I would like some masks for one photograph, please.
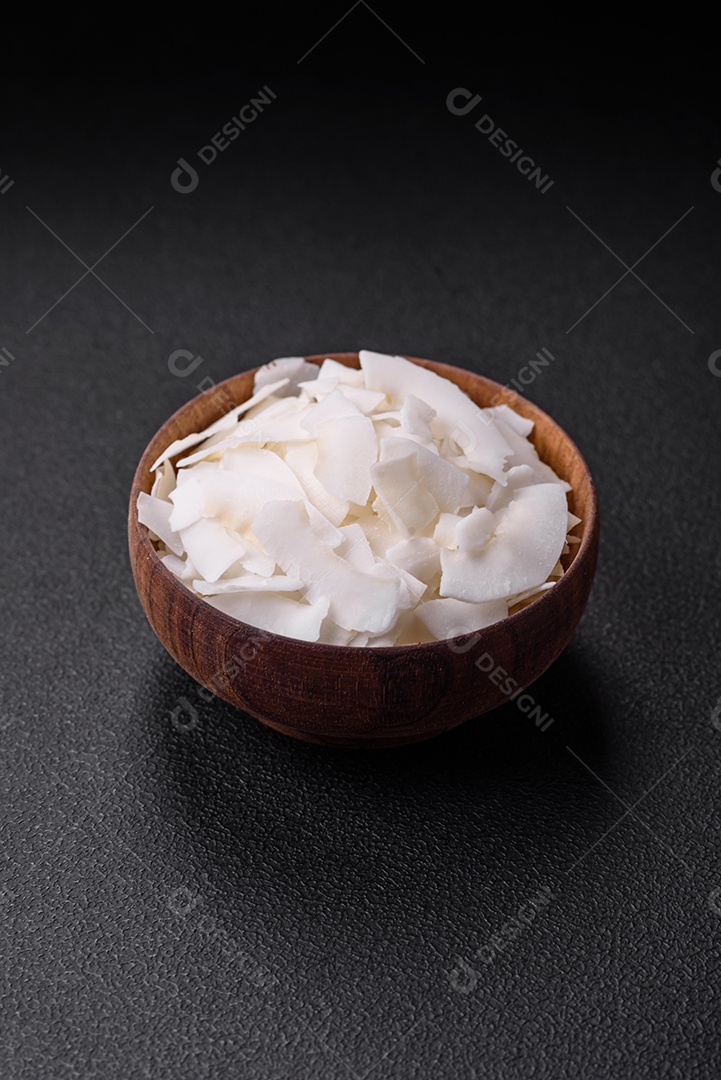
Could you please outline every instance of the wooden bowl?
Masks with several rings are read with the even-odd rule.
[[[535,423],[532,439],[542,459],[572,485],[569,508],[583,520],[576,532],[582,539],[563,560],[567,571],[556,585],[526,607],[494,625],[444,641],[380,648],[357,648],[305,642],[263,631],[218,611],[181,584],[163,564],[137,514],[138,493],[151,491],[150,464],[172,441],[202,429],[252,394],[254,370],[237,374],[187,403],[162,426],[145,449],[134,478],[129,505],[129,548],[136,588],[149,622],[165,648],[192,677],[215,694],[274,729],[301,740],[342,747],[390,747],[431,738],[499,705],[535,681],[567,646],[587,602],[596,565],[599,532],[597,502],[592,478],[576,446],[560,427],[535,405],[491,380],[459,368],[416,358],[408,358],[455,383],[480,406],[505,402]],[[307,359],[319,364],[327,355],[351,367],[359,367],[357,353],[321,354]],[[542,726],[543,713],[529,713]]]

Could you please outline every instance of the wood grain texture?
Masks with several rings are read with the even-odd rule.
[[[454,382],[480,406],[505,402],[535,423],[532,439],[542,459],[572,485],[568,507],[583,520],[574,533],[582,539],[563,560],[567,572],[558,583],[526,608],[487,628],[442,642],[379,648],[352,648],[305,642],[269,633],[229,617],[194,595],[165,568],[137,515],[137,494],[151,489],[150,464],[172,441],[202,429],[251,395],[255,370],[232,377],[184,405],[157,431],[140,460],[131,489],[128,526],[130,558],[137,591],[151,626],[166,649],[192,677],[226,701],[281,732],[309,742],[348,747],[389,747],[430,738],[500,705],[508,698],[502,677],[492,681],[485,668],[501,666],[520,688],[529,686],[549,667],[569,642],[588,600],[596,565],[599,534],[597,501],[592,478],[576,446],[559,426],[537,406],[491,380],[459,368],[411,357],[407,358]],[[328,356],[358,368],[357,353],[326,353],[307,358],[318,364]]]

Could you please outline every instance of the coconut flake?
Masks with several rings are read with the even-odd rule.
[[[279,405],[283,406],[282,410],[271,412],[270,408],[257,418],[249,417],[225,434],[220,442],[213,441],[203,446],[193,454],[179,460],[178,467],[187,467],[208,457],[245,444],[251,444],[261,447],[268,443],[291,441],[308,441],[311,437],[309,433],[301,424],[307,406],[298,406],[295,399],[284,399]]]
[[[225,578],[231,578],[241,576],[245,573],[251,574],[261,577],[272,577],[276,569],[275,560],[263,551],[247,529],[242,536],[242,540],[245,550],[237,562],[233,563],[221,576]]]
[[[151,491],[152,496],[167,502],[170,494],[176,484],[176,480],[175,471],[170,461],[166,460],[157,470],[156,475]]]
[[[285,388],[281,396],[289,396],[295,393],[301,381],[315,378],[318,373],[318,366],[307,362],[304,357],[287,357],[274,360],[259,368],[255,375],[254,382],[254,392],[258,392],[269,385],[277,386],[277,381],[281,379]]]
[[[270,577],[264,577],[254,574],[245,574],[232,578],[225,578],[210,582],[199,579],[193,581],[193,588],[203,596],[248,591],[279,592],[296,592],[303,588],[303,582],[298,579],[291,578],[284,575],[277,575]]]
[[[304,495],[300,486],[292,475],[292,483],[279,482],[267,476],[247,475],[236,472],[219,472],[214,476],[208,478],[201,486],[204,517],[215,519],[228,528],[240,532],[249,527],[253,520],[269,500],[304,500]]]
[[[429,423],[437,416],[436,411],[423,401],[410,393],[404,400],[400,413],[400,422],[402,427],[407,434],[417,436],[427,443],[433,443],[433,434]]]
[[[378,457],[378,445],[372,421],[363,415],[352,415],[324,421],[317,429],[318,458],[313,474],[321,485],[339,500],[363,505],[367,502],[371,488],[371,469]]]
[[[210,596],[206,598],[208,603],[236,619],[249,623],[266,631],[305,641],[318,641],[321,625],[328,611],[329,603],[325,598],[311,604],[301,602],[282,596],[277,593],[236,592],[223,595]]]
[[[335,549],[337,554],[344,559],[353,567],[365,573],[372,572],[376,564],[376,558],[361,524],[354,523],[346,526],[342,526],[339,530],[343,536],[341,544]]]
[[[170,521],[173,507],[170,503],[148,494],[141,492],[138,497],[138,520],[149,529],[156,539],[161,539],[169,550],[180,557],[184,552],[183,542],[172,527]]]
[[[468,481],[468,475],[441,457],[432,453],[422,446],[406,438],[394,437],[381,439],[380,444],[380,461],[383,462],[411,454],[415,457],[417,475],[423,479],[423,483],[443,512],[457,513],[463,500]]]
[[[416,610],[417,617],[429,629],[436,639],[447,639],[476,631],[507,617],[507,606],[504,600],[499,600],[482,603],[471,603],[453,598],[431,600],[421,603]]]
[[[236,424],[238,417],[266,398],[278,391],[287,384],[288,379],[282,379],[264,386],[258,392],[216,421],[202,432],[191,434],[184,438],[175,441],[162,453],[151,467],[150,471],[154,472],[161,464],[188,449],[197,445],[222,430],[231,429]]]
[[[296,475],[289,465],[273,451],[250,446],[243,446],[227,450],[223,455],[219,467],[224,471],[236,472],[261,478],[265,478],[273,482],[282,484],[292,489],[297,490],[300,495],[304,494],[303,489]]]
[[[342,384],[360,388],[364,387],[364,376],[361,370],[347,366],[333,359],[328,358],[323,361],[318,370],[318,379],[335,378]]]
[[[416,456],[412,451],[402,456],[379,462],[372,466],[371,473],[373,485],[377,493],[381,508],[404,536],[413,536],[438,517],[439,505],[419,477],[416,464]],[[396,440],[383,440],[385,444]]]
[[[285,461],[300,483],[307,498],[315,508],[327,518],[335,526],[341,525],[348,513],[349,505],[347,501],[341,501],[325,489],[314,473],[318,457],[318,448],[315,442],[293,444],[287,447]]]
[[[345,629],[381,633],[387,630],[397,616],[400,588],[397,580],[384,582],[358,571],[319,540],[313,532],[304,504],[294,502],[270,502],[253,524],[253,532],[285,573],[303,580],[308,599],[312,602],[326,596],[330,603],[329,612],[332,620]]]
[[[312,405],[300,422],[302,427],[312,435],[316,435],[319,425],[331,420],[337,420],[344,417],[358,417],[362,415],[359,409],[348,400],[340,390],[336,389],[316,405]]]
[[[336,389],[339,381],[338,378],[318,378],[300,383],[299,390],[303,391],[312,400],[319,401]]]
[[[402,540],[387,549],[385,556],[386,560],[420,580],[427,583],[441,572],[440,561],[440,551],[434,540],[428,537],[415,537]]]
[[[506,598],[543,583],[548,577],[558,559],[565,541],[566,511],[566,496],[557,484],[544,484],[518,489],[510,505],[500,513],[494,536],[480,552],[441,550],[442,576],[440,590],[442,596],[478,603]]]
[[[535,426],[533,421],[522,416],[514,410],[508,404],[504,403],[495,406],[489,407],[483,410],[484,414],[501,419],[517,433],[524,437],[528,437]]]
[[[219,522],[202,518],[179,533],[183,547],[197,570],[200,577],[209,582],[215,581],[235,562],[239,560],[246,550],[245,545],[238,536],[232,534]]]
[[[343,385],[340,389],[347,400],[354,404],[359,411],[365,415],[373,414],[376,410],[387,404],[387,398],[384,393]]]
[[[481,549],[492,534],[495,527],[494,515],[487,508],[475,507],[468,516],[460,520],[455,531],[457,546],[461,551],[469,551]]]
[[[458,547],[458,542],[456,533],[458,524],[463,520],[459,515],[444,512],[440,514],[433,533],[433,540],[440,547],[444,547],[450,549],[454,549]]]
[[[432,402],[436,413],[434,425],[439,436],[452,438],[460,452],[464,453],[474,468],[503,483],[504,460],[510,455],[510,448],[496,425],[487,423],[480,408],[453,383],[418,365],[410,365],[401,357],[361,351],[359,357],[367,388],[385,391],[394,406],[400,409],[409,393],[425,402]]]

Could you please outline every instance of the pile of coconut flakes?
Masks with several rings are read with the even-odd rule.
[[[450,638],[488,626],[534,599],[562,577],[561,557],[578,538],[567,535],[580,521],[568,511],[566,494],[571,488],[540,460],[529,438],[534,425],[504,404],[481,410],[454,383],[400,357],[360,351],[360,371],[328,358],[319,367],[300,358],[278,359],[257,370],[253,396],[204,430],[171,444],[151,467],[155,475],[152,493],[138,496],[138,513],[169,570],[205,601],[236,619],[295,639],[353,646],[388,646]]]

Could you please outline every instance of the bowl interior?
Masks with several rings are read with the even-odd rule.
[[[569,509],[582,520],[573,533],[582,542],[570,546],[570,551],[561,558],[564,569],[568,570],[595,541],[597,526],[597,507],[593,481],[580,453],[568,435],[542,410],[510,389],[480,375],[457,367],[408,356],[413,362],[430,369],[458,385],[475,403],[482,407],[506,403],[521,415],[533,421],[535,427],[530,437],[543,461],[549,464],[572,488],[568,495]],[[256,368],[230,378],[203,393],[180,408],[157,432],[143,454],[134,478],[130,504],[131,529],[135,525],[136,539],[157,564],[157,572],[172,579],[176,586],[186,589],[163,564],[146,530],[137,521],[137,496],[141,491],[149,493],[152,485],[151,464],[170,443],[202,429],[251,396]],[[358,353],[323,353],[307,356],[307,360],[319,366],[327,356],[354,368],[359,368]],[[413,648],[434,648],[438,642],[429,642],[419,646],[411,645],[388,646],[373,652],[401,651]],[[345,646],[315,644],[316,648],[347,651]],[[548,591],[528,605],[533,608],[544,603],[548,596]],[[549,593],[562,589],[569,575],[565,575]],[[517,618],[518,611],[507,618]],[[230,616],[222,617],[234,623]]]

